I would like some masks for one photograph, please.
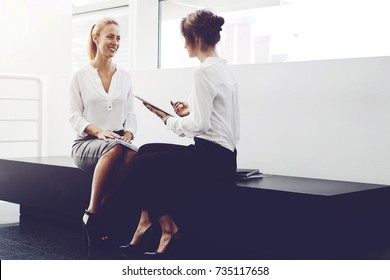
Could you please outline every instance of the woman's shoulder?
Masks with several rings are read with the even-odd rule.
[[[194,68],[192,72],[192,76],[194,81],[205,79],[208,75],[208,69],[204,67],[200,66]]]
[[[224,59],[219,57],[207,57],[199,66],[199,68],[201,68],[205,69],[219,65],[226,65],[227,63],[228,62]]]
[[[131,78],[131,75],[129,71],[123,67],[119,66],[116,66],[117,72],[121,78],[122,79],[129,80],[130,82]]]
[[[221,68],[226,68],[227,66],[226,60],[223,59],[218,57],[209,57],[204,61],[203,61],[201,65],[200,65],[194,69],[194,73],[196,73],[200,75],[205,74],[210,71]]]
[[[220,67],[225,64],[224,60],[218,57],[209,57],[204,61],[198,67],[194,68],[193,73],[194,76],[206,76],[215,71],[216,68]]]
[[[206,80],[212,83],[218,84],[226,82],[228,80],[235,80],[234,76],[231,69],[227,64],[227,60],[217,57],[209,57],[200,65],[194,69],[193,76],[193,80]]]
[[[87,73],[92,72],[94,70],[92,66],[90,64],[86,64],[73,71],[73,76],[77,76],[84,75]]]

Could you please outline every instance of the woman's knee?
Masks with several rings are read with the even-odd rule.
[[[135,157],[137,156],[137,152],[133,151],[129,149],[126,150],[128,151],[125,151],[123,158],[123,164],[127,165],[125,166],[130,166],[133,162]]]
[[[149,153],[154,151],[155,149],[155,144],[151,143],[153,144],[145,144],[140,147],[139,148],[138,153],[141,154]]]
[[[139,154],[143,154],[168,151],[173,151],[181,148],[186,146],[177,145],[175,144],[163,143],[149,143],[141,146],[138,151]]]
[[[123,154],[123,146],[119,144],[115,145],[101,157],[108,158],[115,160],[118,160],[122,158]]]

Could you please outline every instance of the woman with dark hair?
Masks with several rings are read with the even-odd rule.
[[[162,258],[171,252],[179,235],[179,225],[176,221],[177,214],[183,213],[182,208],[188,200],[198,200],[208,194],[221,191],[220,187],[227,188],[232,185],[236,169],[236,148],[239,138],[239,113],[237,84],[231,70],[226,66],[226,61],[218,57],[215,48],[220,39],[221,28],[225,20],[208,10],[200,10],[188,15],[181,23],[181,30],[189,56],[198,58],[201,63],[193,72],[193,85],[188,102],[178,101],[171,102],[174,110],[178,117],[172,117],[157,109],[146,104],[145,106],[159,117],[168,129],[180,136],[194,138],[194,144],[187,146],[168,144],[148,144],[141,147],[132,169],[135,181],[133,185],[142,192],[143,209],[138,226],[129,245],[121,246],[120,251],[125,255],[144,250],[152,229],[152,225],[158,221],[162,233],[157,247],[151,252],[144,252],[145,257]]]
[[[109,242],[102,215],[102,209],[115,188],[124,183],[130,165],[138,148],[131,143],[137,128],[136,117],[133,110],[133,100],[131,80],[129,73],[115,65],[112,60],[120,47],[120,33],[119,24],[114,19],[104,18],[92,27],[90,33],[89,48],[90,62],[73,74],[70,84],[70,116],[69,120],[77,135],[72,148],[72,156],[77,167],[85,171],[93,171],[93,178],[89,205],[83,217],[84,232],[88,246],[104,246]]]

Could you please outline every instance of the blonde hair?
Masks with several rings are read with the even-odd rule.
[[[113,24],[119,26],[118,22],[114,19],[106,17],[100,20],[95,24],[92,27],[90,31],[89,45],[88,49],[90,60],[92,60],[96,57],[97,51],[97,47],[93,39],[94,35],[99,36],[103,28],[108,25]]]

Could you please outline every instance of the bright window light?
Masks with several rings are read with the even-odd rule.
[[[390,38],[387,34],[390,23],[390,17],[386,14],[390,9],[390,3],[386,0],[261,0],[254,1],[246,0],[237,1],[233,0],[201,0],[195,1],[183,0],[179,1],[169,0],[160,0],[160,68],[172,68],[193,66],[198,61],[189,59],[179,29],[181,19],[189,13],[201,8],[208,8],[226,19],[221,35],[221,41],[217,47],[220,56],[226,58],[230,64],[241,64],[317,60],[381,56],[390,56]]]

